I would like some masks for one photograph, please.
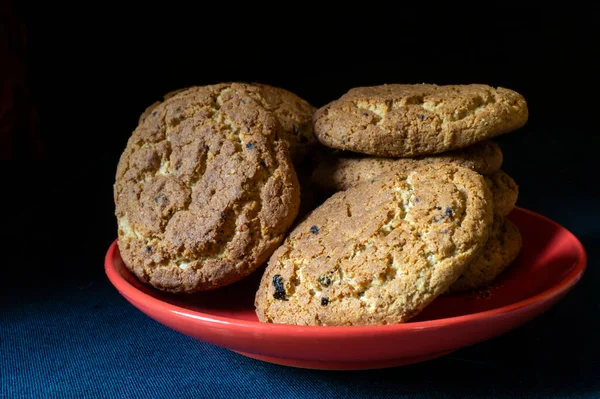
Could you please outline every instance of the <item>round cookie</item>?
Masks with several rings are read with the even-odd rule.
[[[315,133],[322,144],[335,148],[379,156],[400,157],[409,157],[439,153],[465,147],[484,140],[518,129],[526,123],[528,116],[527,104],[521,95],[511,90],[483,85],[468,85],[440,86],[428,84],[410,85],[393,84],[379,86],[354,88],[340,98],[319,109],[313,117]]]
[[[333,195],[298,225],[271,258],[256,295],[255,304],[259,320],[265,322],[304,325],[367,325],[400,323],[409,320],[453,284],[486,243],[493,219],[491,194],[481,175],[468,169],[446,164],[424,166],[407,174],[390,173],[372,184],[363,184]]]
[[[387,158],[363,156],[355,153],[348,153],[337,156],[333,155],[320,162],[313,173],[313,182],[323,188],[337,191],[346,189],[362,182],[370,181],[382,174],[394,171],[408,171],[420,166],[433,163],[446,162],[469,168],[483,174],[490,174],[498,171],[502,164],[503,156],[500,147],[492,141],[484,141],[465,148],[444,153],[437,155],[414,158]]]
[[[515,207],[518,196],[518,186],[514,180],[503,171],[501,170],[484,178],[491,190],[494,200],[494,211],[496,215],[505,216],[509,214]]]
[[[133,133],[119,162],[114,190],[120,252],[128,268],[141,280],[165,291],[189,293],[217,288],[240,280],[264,263],[281,242],[299,209],[299,186],[285,143],[277,138],[278,121],[256,98],[256,88],[243,84],[231,83],[186,89],[158,105]]]
[[[264,84],[257,83],[253,83],[247,87],[251,88],[247,93],[250,95],[275,116],[279,124],[278,133],[279,137],[288,145],[293,163],[297,165],[303,160],[305,156],[318,142],[313,132],[312,117],[316,109],[306,101],[299,97],[293,93],[281,88],[269,86]],[[152,111],[161,102],[157,101],[148,107],[139,118],[139,123],[141,123],[150,115]],[[169,92],[164,96],[164,100],[166,100],[187,89],[179,89]]]
[[[510,221],[502,217],[497,216],[494,221],[492,233],[485,247],[472,263],[468,265],[466,270],[449,289],[447,293],[456,293],[481,288],[487,286],[517,258],[522,246],[522,239],[519,231],[515,225]]]

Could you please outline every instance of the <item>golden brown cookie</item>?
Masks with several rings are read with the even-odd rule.
[[[517,258],[522,246],[522,239],[519,231],[513,223],[502,217],[496,216],[494,222],[492,233],[485,247],[475,259],[475,260],[468,265],[466,270],[459,278],[449,289],[447,293],[453,293],[462,292],[487,286]]]
[[[247,92],[265,108],[273,113],[279,123],[278,134],[284,141],[288,145],[293,162],[296,166],[303,160],[305,156],[318,142],[313,132],[312,117],[316,109],[306,101],[291,92],[284,89],[263,84],[257,83],[253,83],[247,87],[253,87]],[[150,115],[152,111],[161,102],[157,101],[148,107],[139,118],[139,123],[141,123]],[[165,95],[163,99],[164,101],[187,89],[179,89],[170,92]]]
[[[483,85],[468,85],[440,86],[428,84],[410,85],[393,84],[379,86],[354,88],[340,98],[319,109],[313,117],[315,133],[322,144],[335,148],[379,156],[404,157],[435,154],[460,148],[518,129],[526,123],[528,116],[527,104],[521,95],[511,90]]]
[[[299,186],[286,146],[277,136],[278,121],[256,98],[256,87],[243,84],[232,83],[190,88],[177,94],[156,106],[133,133],[119,162],[114,189],[120,251],[126,264],[140,280],[166,291],[187,293],[217,288],[245,277],[266,261],[280,243],[297,214],[299,203]]]
[[[472,169],[482,174],[490,174],[498,171],[502,165],[503,156],[500,147],[492,141],[484,141],[465,148],[444,153],[438,155],[413,158],[393,158],[371,157],[349,152],[337,155],[333,154],[321,161],[313,173],[313,182],[323,188],[336,191],[344,190],[357,184],[374,179],[380,175],[392,171],[408,171],[420,166],[432,163],[448,162]]]
[[[264,322],[305,325],[356,325],[389,324],[407,321],[453,284],[487,241],[493,218],[491,194],[483,178],[471,170],[447,164],[432,164],[406,174],[391,173],[371,184],[363,184],[333,195],[299,224],[272,257],[262,278],[255,302],[258,319]]]
[[[312,117],[316,109],[306,101],[299,97],[295,94],[284,89],[256,83],[252,85],[259,88],[258,97],[261,100],[264,107],[273,112],[281,126],[279,136],[288,144],[293,163],[297,165],[303,160],[305,156],[318,142],[314,134],[312,122]]]
[[[494,209],[496,215],[503,216],[508,215],[515,207],[518,196],[518,186],[514,180],[502,170],[501,170],[493,174],[485,177],[485,179],[491,190],[494,200]]]

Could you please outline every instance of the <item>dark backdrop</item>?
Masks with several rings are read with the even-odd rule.
[[[528,124],[519,131],[497,138],[505,154],[504,168],[520,185],[519,205],[551,217],[576,233],[587,248],[591,265],[581,284],[538,329],[551,328],[545,339],[556,344],[561,373],[598,377],[598,301],[595,288],[600,282],[599,273],[591,267],[597,258],[600,239],[599,163],[596,155],[600,146],[597,119],[600,88],[596,55],[600,45],[597,25],[600,15],[597,9],[542,10],[535,8],[499,9],[474,13],[462,11],[433,13],[432,7],[416,9],[381,9],[350,7],[361,19],[351,19],[339,13],[325,16],[320,8],[311,9],[307,16],[282,10],[278,17],[241,10],[228,3],[219,10],[200,3],[198,9],[162,5],[177,16],[147,19],[144,9],[126,13],[121,7],[78,9],[35,8],[3,5],[3,107],[0,115],[3,183],[0,198],[4,215],[1,232],[5,303],[27,303],[35,297],[68,295],[75,288],[103,279],[103,254],[116,235],[116,223],[113,215],[112,184],[119,156],[142,111],[165,93],[178,88],[233,80],[259,81],[291,90],[318,107],[338,97],[353,86],[389,83],[483,83],[513,89],[525,95],[531,115]],[[509,348],[514,341],[502,341],[500,348]],[[589,377],[579,377],[587,383],[598,380]],[[492,357],[502,355],[488,347]]]

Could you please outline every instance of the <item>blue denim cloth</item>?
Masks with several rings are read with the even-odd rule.
[[[597,317],[597,298],[591,294],[596,291],[599,272],[590,271],[577,288],[545,315],[510,333],[438,359],[414,365],[382,370],[364,371],[324,371],[297,369],[260,362],[179,334],[150,319],[125,301],[105,279],[74,287],[66,287],[52,295],[4,297],[0,309],[0,398],[168,398],[175,397],[206,398],[365,398],[370,397],[477,398],[488,397],[511,398],[600,398],[599,347],[593,317]]]

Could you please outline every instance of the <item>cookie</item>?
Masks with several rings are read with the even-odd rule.
[[[439,86],[430,84],[408,85],[393,84],[379,86],[354,88],[340,98],[319,109],[313,118],[315,132],[320,142],[330,147],[378,156],[405,157],[434,154],[461,148],[518,129],[526,123],[528,116],[527,104],[521,95],[511,90],[480,85]]]
[[[293,162],[296,166],[303,160],[306,155],[318,142],[313,130],[312,117],[316,109],[306,101],[299,97],[295,94],[284,89],[256,83],[252,85],[259,88],[258,93],[258,97],[261,101],[264,107],[273,112],[280,124],[280,137],[288,144]]]
[[[518,196],[518,186],[514,180],[502,170],[501,170],[493,174],[485,177],[487,183],[491,190],[494,200],[494,213],[500,216],[506,216],[514,209]]]
[[[493,281],[517,258],[522,246],[522,239],[519,231],[513,223],[502,217],[497,216],[494,221],[492,233],[485,247],[472,263],[468,265],[466,270],[458,279],[455,283],[450,286],[448,293],[456,293],[481,288],[487,286]]]
[[[326,201],[297,226],[270,259],[255,299],[256,312],[261,322],[305,325],[366,325],[399,323],[407,321],[452,285],[487,242],[493,218],[491,194],[481,175],[468,169],[447,164],[423,166],[407,174],[393,172],[370,184],[363,184],[335,194]]]
[[[138,124],[142,124],[144,121],[161,102],[162,101],[156,101],[148,107],[145,110],[140,116],[138,122]],[[183,91],[187,90],[187,88],[182,88],[184,89],[178,89],[171,91],[167,93],[163,96],[163,101],[164,101],[170,98]]]
[[[427,164],[439,162],[448,162],[472,169],[482,174],[490,174],[500,170],[503,158],[502,151],[498,145],[491,141],[484,141],[465,148],[444,153],[438,155],[413,158],[393,158],[371,157],[349,152],[338,155],[333,155],[325,159],[316,167],[312,177],[315,184],[326,189],[337,191],[346,189],[362,182],[370,181],[380,175],[394,170],[399,171],[408,171]]]
[[[231,83],[186,89],[159,104],[134,131],[119,162],[114,190],[120,252],[128,268],[141,280],[165,291],[185,293],[214,289],[241,279],[264,263],[281,242],[299,209],[299,186],[289,155],[287,145],[277,137],[278,121],[257,99],[257,88],[243,84]]]
[[[265,108],[275,116],[279,124],[278,135],[288,146],[293,163],[297,165],[303,160],[305,156],[318,142],[313,132],[312,117],[316,109],[306,101],[299,97],[293,93],[281,88],[269,86],[264,84],[257,83],[253,83],[247,87],[253,88],[247,92]],[[141,123],[150,115],[152,111],[160,102],[158,101],[148,107],[139,118],[139,123]],[[164,100],[166,100],[187,89],[180,89],[169,92],[164,96]]]

